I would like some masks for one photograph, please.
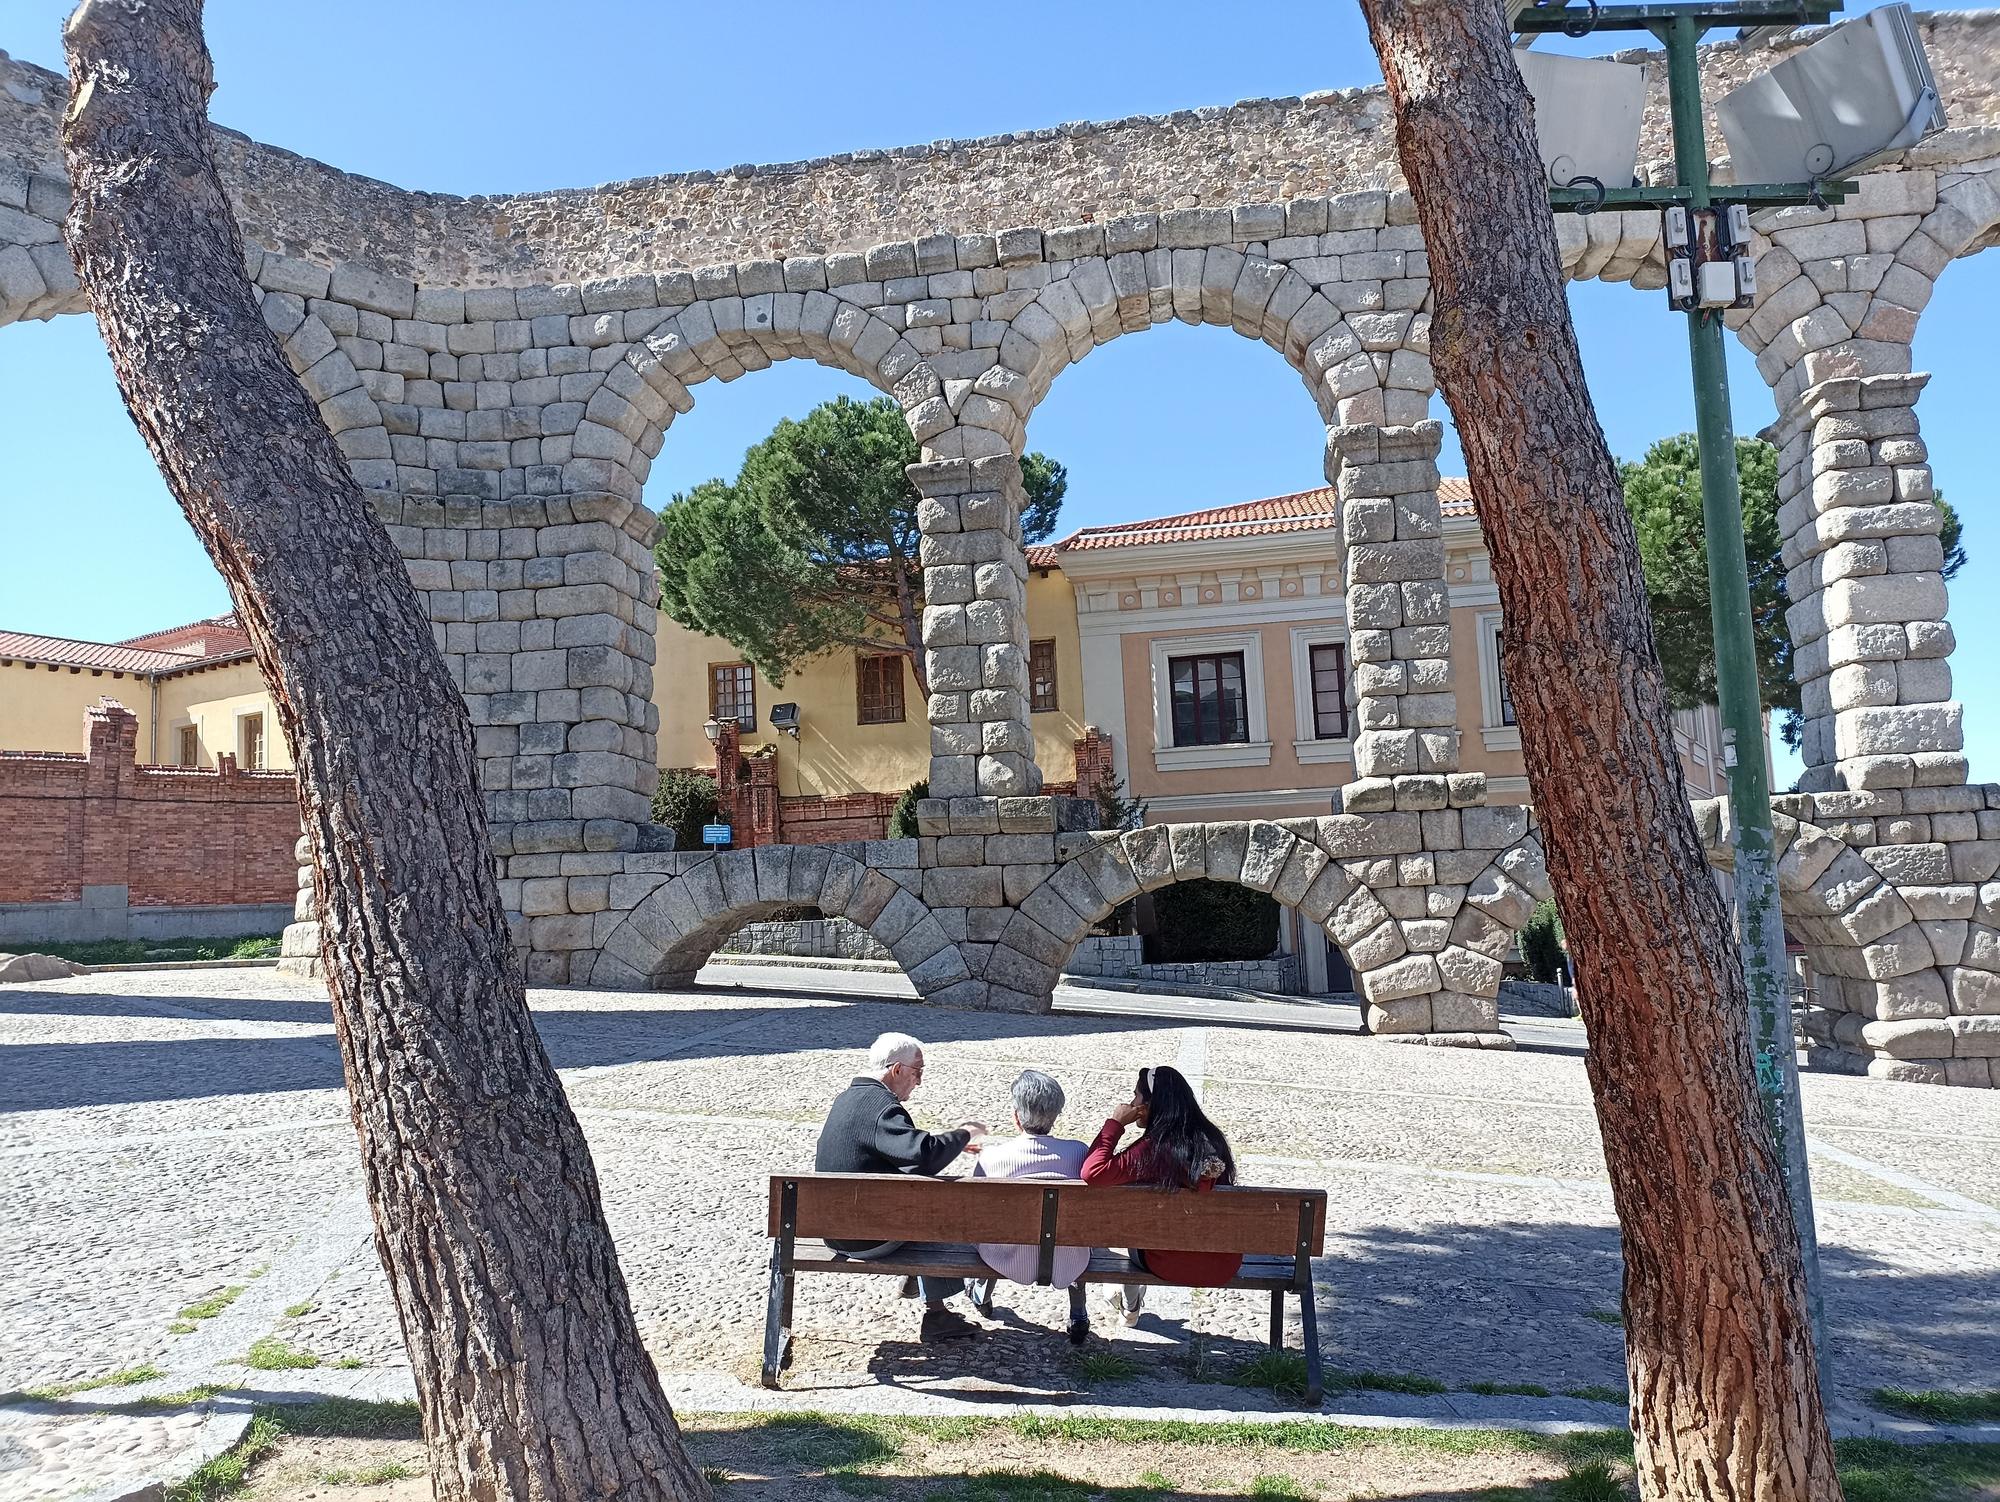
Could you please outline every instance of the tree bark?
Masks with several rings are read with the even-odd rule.
[[[636,1328],[584,1138],[530,1020],[494,875],[469,723],[403,565],[261,317],[234,219],[211,155],[205,104],[213,86],[198,0],[85,0],[65,29],[73,91],[62,138],[75,198],[64,230],[132,416],[233,596],[297,761],[302,817],[312,850],[329,989],[381,1258],[397,1305],[423,1414],[437,1496],[448,1499],[707,1498]]]
[[[1812,1353],[1798,1243],[1755,1087],[1744,981],[1727,911],[1702,855],[1677,757],[1633,527],[1582,375],[1525,87],[1511,56],[1501,0],[1361,0],[1397,118],[1398,148],[1425,240],[1435,301],[1430,354],[1459,431],[1507,624],[1503,665],[1521,720],[1523,752],[1592,1044],[1587,1059],[1623,1241],[1625,1326],[1638,1475],[1645,1498],[1823,1502],[1841,1496]]]

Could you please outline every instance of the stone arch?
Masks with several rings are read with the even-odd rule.
[[[1423,851],[1418,814],[1337,815],[1323,819],[1155,825],[1117,834],[1099,833],[1018,902],[988,962],[990,981],[1032,995],[1047,995],[1076,944],[1122,902],[1183,880],[1220,880],[1262,891],[1325,931],[1347,960],[1367,1002],[1371,1030],[1387,1034],[1497,1034],[1497,993],[1504,955],[1535,904],[1549,892],[1538,836],[1528,827],[1526,811],[1483,810],[1489,828],[1511,843],[1461,848],[1441,871],[1436,854]]]
[[[1133,249],[1056,262],[1049,281],[1009,321],[996,364],[978,379],[958,420],[1004,433],[1017,452],[1025,439],[1017,431],[1063,370],[1100,345],[1171,320],[1231,328],[1276,350],[1299,375],[1327,425],[1417,422],[1425,417],[1435,381],[1428,358],[1429,323],[1427,266],[1413,225],[1382,224],[1385,195],[1354,195],[1367,201],[1355,211],[1379,222],[1341,233],[1391,245],[1346,256],[1301,254],[1290,260],[1273,259],[1262,244]],[[1359,277],[1345,270],[1346,260],[1355,261]]]
[[[1972,841],[1956,847],[1927,843],[1856,848],[1839,834],[1779,809],[1773,815],[1781,905],[1786,929],[1803,947],[1814,971],[1816,995],[1805,1022],[1810,1039],[1856,1058],[1875,1056],[1869,1072],[1898,1073],[1901,1059],[1926,1060],[1918,1077],[1947,1081],[1939,1058],[1953,1055],[1955,1033],[2000,1005],[2000,930],[1986,921],[1996,916],[1977,883],[1991,880],[2000,857]],[[1728,802],[1718,799],[1696,803],[1694,811],[1710,863],[1723,871],[1733,868]]]
[[[623,880],[654,883],[652,892],[637,902],[604,940],[588,984],[609,989],[658,989],[687,984],[724,939],[738,928],[788,907],[816,907],[826,916],[844,918],[868,930],[898,961],[921,994],[928,995],[970,977],[963,954],[922,899],[884,874],[834,846],[776,846],[680,858],[678,874]]]

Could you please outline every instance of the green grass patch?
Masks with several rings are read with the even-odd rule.
[[[1325,1373],[1325,1387],[1330,1392],[1358,1391],[1369,1390],[1414,1395],[1432,1395],[1445,1393],[1449,1390],[1443,1382],[1419,1374],[1366,1371],[1356,1372],[1332,1371]]]
[[[1076,1355],[1074,1364],[1079,1375],[1087,1382],[1097,1382],[1127,1380],[1138,1375],[1142,1369],[1140,1363],[1114,1351],[1098,1349],[1087,1349]]]
[[[1259,1474],[1251,1480],[1250,1496],[1259,1498],[1287,1499],[1287,1502],[1314,1502],[1316,1495],[1291,1479],[1269,1474]]]
[[[243,1364],[259,1370],[298,1370],[315,1368],[321,1365],[321,1360],[317,1355],[291,1346],[275,1336],[265,1336],[254,1342],[242,1360]]]
[[[1537,1384],[1527,1383],[1513,1383],[1476,1382],[1467,1385],[1464,1390],[1475,1394],[1491,1396],[1520,1396],[1538,1398],[1548,1398],[1552,1396],[1550,1390]]]
[[[1985,1422],[2000,1422],[2000,1390],[1977,1391],[1920,1390],[1886,1387],[1877,1389],[1870,1395],[1874,1404],[1887,1411],[1940,1424],[1965,1424]]]
[[[221,1313],[246,1291],[247,1284],[230,1285],[217,1293],[183,1307],[177,1314],[177,1321],[188,1324],[191,1331],[193,1323],[213,1317]],[[178,1330],[173,1333],[188,1333]]]
[[[1608,1464],[1602,1461],[1589,1461],[1549,1486],[1548,1493],[1553,1502],[1625,1502],[1629,1494],[1623,1482]]]
[[[386,1462],[381,1464],[355,1469],[335,1469],[320,1473],[319,1479],[323,1484],[345,1486],[367,1486],[408,1479],[418,1473],[397,1462]]]
[[[175,1335],[182,1335],[194,1333],[199,1326],[194,1322],[186,1320],[176,1319],[168,1324],[168,1333]]]
[[[351,1357],[345,1357],[337,1359],[330,1364],[337,1369],[350,1370],[365,1368],[366,1363],[359,1358]]]
[[[1587,1385],[1562,1391],[1562,1396],[1580,1400],[1625,1405],[1628,1401],[1628,1394],[1625,1389],[1599,1385]]]
[[[165,1502],[213,1502],[238,1490],[243,1486],[249,1468],[274,1450],[284,1431],[274,1418],[262,1412],[254,1417],[244,1439],[233,1449],[206,1462],[184,1481],[166,1491]]]
[[[289,1305],[281,1312],[284,1318],[300,1318],[312,1312],[316,1307],[316,1302],[312,1300],[304,1300]]]
[[[52,1401],[80,1393],[113,1387],[133,1385],[157,1379],[166,1374],[156,1365],[148,1363],[123,1369],[97,1377],[24,1389],[18,1394],[7,1394],[8,1398],[24,1398],[36,1401]]]
[[[288,1433],[304,1436],[406,1440],[421,1440],[423,1436],[419,1411],[415,1402],[372,1400],[336,1397],[305,1404],[280,1406],[264,1410]]]
[[[1266,1390],[1281,1398],[1294,1402],[1303,1402],[1307,1391],[1307,1371],[1303,1356],[1295,1352],[1267,1349],[1225,1376],[1224,1380],[1232,1385]]]
[[[10,952],[47,954],[83,965],[140,964],[155,961],[179,961],[277,958],[281,942],[278,936],[239,937],[160,940],[105,940],[81,942],[53,941],[11,941]]]
[[[127,1406],[143,1409],[169,1410],[191,1407],[225,1393],[231,1392],[235,1389],[216,1384],[204,1384],[174,1392],[131,1400]]]
[[[1624,1322],[1621,1313],[1617,1310],[1594,1308],[1584,1312],[1586,1317],[1603,1325],[1622,1329]]]
[[[1836,1459],[1848,1502],[1985,1502],[2000,1491],[2000,1444],[1959,1444],[1903,1445],[1877,1439],[1848,1439],[1835,1442]]]

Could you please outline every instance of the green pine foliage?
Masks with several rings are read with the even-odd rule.
[[[671,769],[662,773],[651,804],[651,822],[674,829],[676,849],[686,850],[702,848],[702,825],[713,821],[718,811],[718,795],[714,777],[686,769]]]
[[[1534,981],[1546,984],[1556,983],[1561,977],[1560,967],[1565,955],[1565,943],[1560,917],[1554,901],[1544,900],[1537,904],[1520,936],[1521,953]]]
[[[1164,887],[1152,894],[1157,932],[1149,937],[1150,957],[1165,963],[1264,959],[1278,948],[1279,904],[1269,894],[1232,883],[1193,879]]]
[[[903,793],[893,808],[888,822],[887,837],[892,839],[915,838],[919,835],[917,803],[930,797],[928,780],[919,780]]]
[[[657,555],[664,613],[686,627],[728,640],[774,684],[780,684],[802,663],[835,648],[907,649],[921,669],[918,494],[905,472],[921,455],[895,401],[838,398],[814,409],[803,420],[781,420],[770,436],[749,450],[736,480],[712,479],[674,497],[662,514]],[[1067,481],[1063,466],[1038,453],[1023,458],[1023,541],[1038,542],[1053,533]]]
[[[1654,443],[1640,462],[1620,465],[1626,503],[1637,530],[1655,636],[1671,705],[1677,709],[1695,708],[1716,701],[1715,665],[1697,440],[1686,432]],[[1789,604],[1777,511],[1777,450],[1759,439],[1738,438],[1736,448],[1741,486],[1744,536],[1761,693],[1766,707],[1779,715],[1787,744],[1798,744],[1800,691],[1792,676],[1793,646],[1785,613]],[[1959,517],[1940,495],[1936,502],[1940,512],[1944,578],[1952,578],[1966,563]]]

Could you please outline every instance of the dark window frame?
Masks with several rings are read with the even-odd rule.
[[[1055,638],[1030,640],[1028,657],[1030,713],[1057,712],[1060,706],[1059,674]]]
[[[900,654],[856,654],[856,709],[858,725],[904,723],[906,719],[906,697],[904,691],[904,657]]]
[[[1502,726],[1514,727],[1518,724],[1515,706],[1505,676],[1502,658],[1504,627],[1496,626],[1493,633],[1495,676],[1499,709],[1499,721]]]
[[[1183,654],[1167,658],[1171,742],[1174,747],[1250,744],[1248,683],[1246,653],[1239,651]],[[1230,671],[1233,667],[1235,701],[1233,715],[1227,700]],[[1205,686],[1212,684],[1212,699],[1204,701]],[[1186,687],[1183,691],[1183,667],[1186,671]]]
[[[754,669],[746,662],[709,663],[709,716],[718,721],[736,720],[742,732],[753,732],[756,727],[756,686]],[[723,674],[730,674],[726,691]]]
[[[1351,736],[1348,678],[1347,650],[1345,642],[1311,643],[1308,648],[1308,691],[1310,698],[1314,738],[1321,740],[1347,740]],[[1336,695],[1336,711],[1332,728],[1328,724],[1322,701],[1321,653],[1333,653],[1334,691]]]

